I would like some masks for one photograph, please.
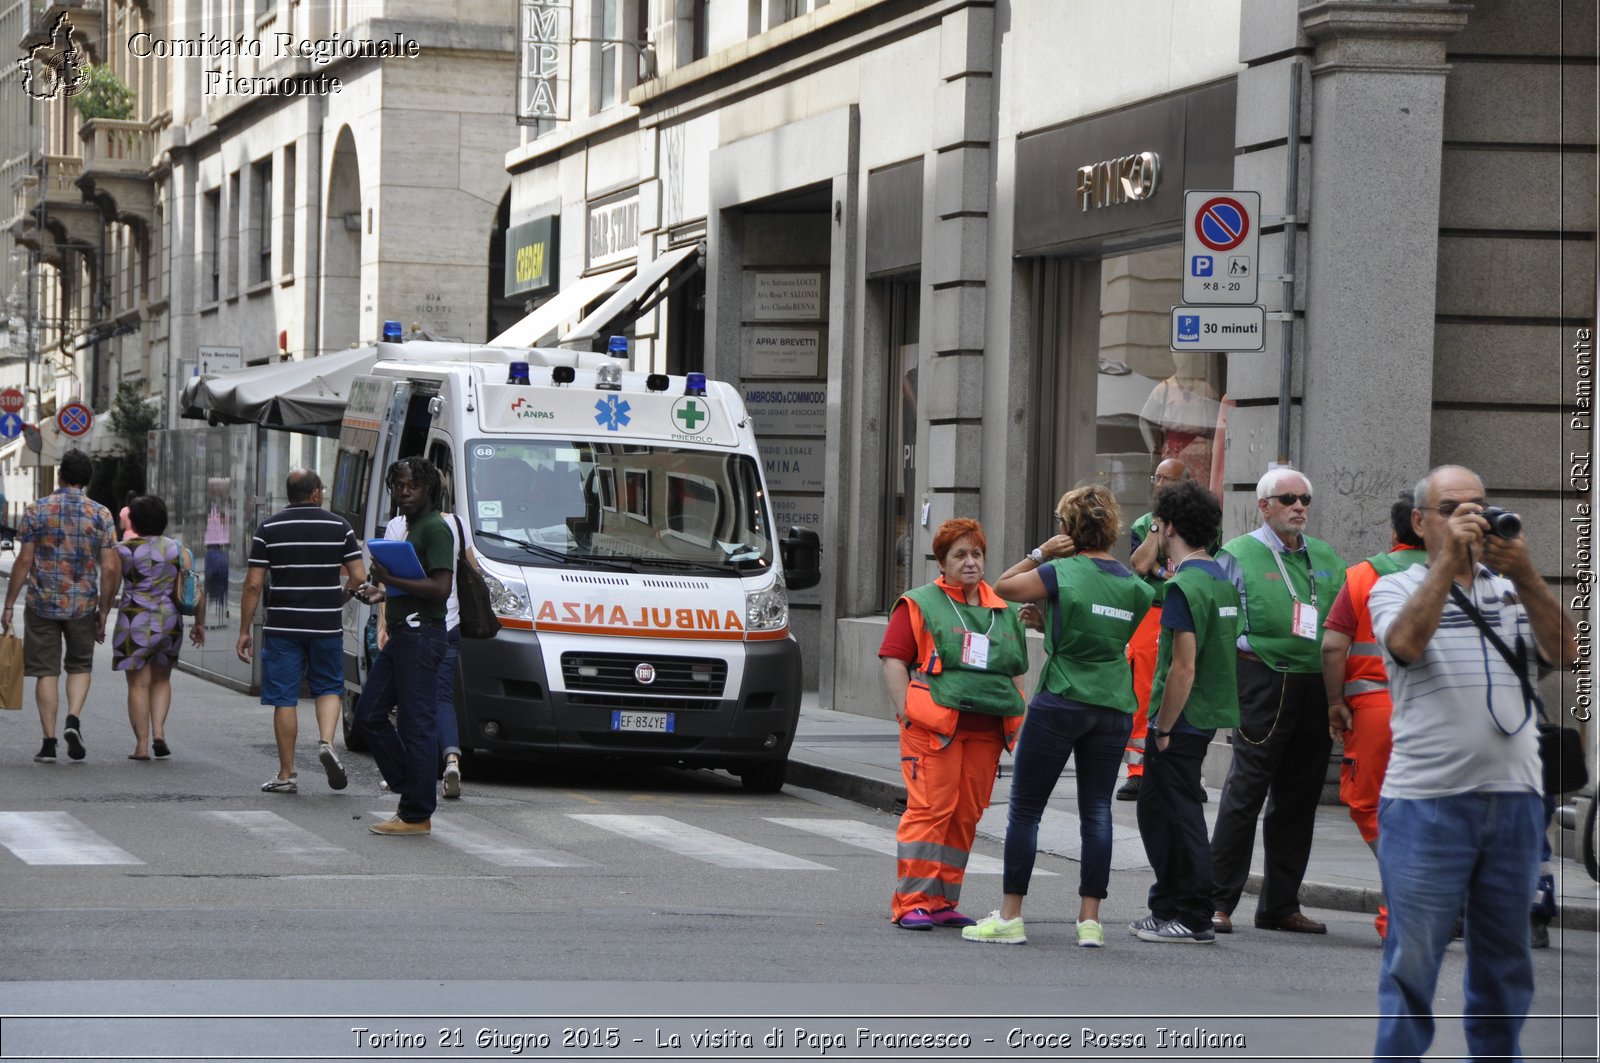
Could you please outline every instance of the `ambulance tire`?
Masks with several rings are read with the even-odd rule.
[[[350,752],[363,753],[368,751],[367,743],[355,725],[355,708],[359,695],[346,690],[341,699],[341,729],[344,747]]]
[[[780,792],[786,780],[787,768],[787,758],[761,762],[747,766],[739,770],[742,785],[745,790],[754,793],[775,793]]]

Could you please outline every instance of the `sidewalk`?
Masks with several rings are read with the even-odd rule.
[[[901,779],[897,730],[895,722],[820,708],[814,691],[802,697],[801,716],[790,758],[788,782],[891,811],[903,807],[904,789]],[[1325,805],[1318,808],[1312,853],[1300,896],[1306,907],[1374,913],[1381,893],[1377,862],[1342,805]],[[1589,877],[1579,860],[1557,857],[1555,863],[1560,926],[1576,930],[1599,930],[1600,885]],[[1039,833],[1039,850],[1076,860],[1079,848],[1074,769],[1070,762],[1050,801]],[[1135,802],[1113,801],[1113,871],[1134,871],[1148,868],[1136,821]],[[991,802],[978,827],[979,836],[999,844],[1004,840],[1010,787],[1011,757],[1004,754]],[[1213,824],[1221,793],[1211,788],[1205,809],[1208,823]],[[1260,890],[1260,874],[1253,870],[1245,889],[1252,894]],[[1253,869],[1263,867],[1259,828]],[[1248,920],[1255,902],[1243,901],[1239,909]],[[1572,835],[1553,826],[1554,833]]]

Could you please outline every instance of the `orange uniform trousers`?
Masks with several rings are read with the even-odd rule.
[[[918,908],[933,912],[954,907],[959,900],[967,863],[981,814],[989,804],[1005,739],[1001,717],[962,712],[959,726],[948,741],[917,723],[900,723],[901,765],[908,801],[897,830],[897,882],[892,901],[892,918],[897,921],[908,912]]]
[[[1392,747],[1390,720],[1392,704],[1388,691],[1375,691],[1349,697],[1346,702],[1352,717],[1351,730],[1345,733],[1340,778],[1340,800],[1348,806],[1350,815],[1365,841],[1371,846],[1378,837],[1377,811],[1380,793]],[[1388,911],[1381,903],[1374,923],[1380,937],[1386,936]]]
[[[1128,765],[1128,778],[1140,778],[1144,771],[1144,756],[1148,725],[1148,712],[1158,654],[1161,608],[1160,603],[1153,605],[1141,621],[1127,647],[1127,657],[1132,667],[1133,682],[1138,708],[1133,715],[1133,726],[1124,758]]]

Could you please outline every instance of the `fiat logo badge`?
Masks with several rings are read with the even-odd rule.
[[[636,665],[634,672],[634,676],[637,682],[643,685],[650,685],[655,681],[656,675],[656,670],[652,664],[647,662],[643,662]]]

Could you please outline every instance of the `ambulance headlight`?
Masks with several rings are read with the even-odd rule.
[[[750,631],[766,631],[784,629],[788,623],[788,605],[786,588],[780,579],[768,589],[746,592],[746,628]]]
[[[491,607],[498,616],[509,619],[531,619],[531,611],[525,583],[521,580],[514,577],[500,577],[491,572],[487,568],[483,568],[481,573],[490,596]]]

